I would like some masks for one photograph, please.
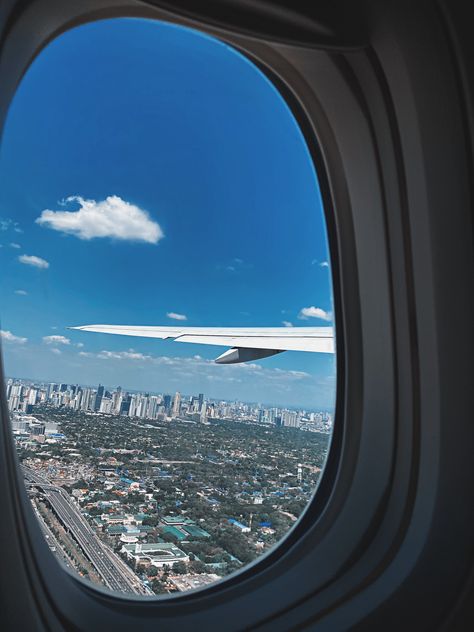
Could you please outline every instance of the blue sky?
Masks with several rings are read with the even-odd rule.
[[[0,200],[1,324],[6,372],[10,375],[93,384],[98,383],[164,392],[204,392],[209,396],[325,408],[333,406],[335,391],[335,362],[330,355],[289,352],[250,365],[220,366],[210,362],[224,349],[68,331],[68,325],[95,323],[166,325],[179,322],[168,315],[181,315],[189,326],[281,326],[284,321],[295,326],[331,325],[332,299],[326,232],[316,175],[302,136],[286,104],[270,82],[250,62],[224,44],[188,29],[143,20],[123,19],[98,22],[68,32],[50,44],[35,61],[18,89],[7,119],[0,154]]]

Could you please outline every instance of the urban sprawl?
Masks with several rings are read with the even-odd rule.
[[[332,426],[332,415],[325,411],[310,411],[208,399],[202,394],[191,396],[131,392],[121,388],[91,387],[61,383],[40,383],[23,379],[8,379],[7,393],[12,429],[29,496],[50,549],[63,563],[86,579],[115,591],[148,595],[160,595],[202,587],[232,573],[273,547],[298,519],[316,489],[327,454]]]

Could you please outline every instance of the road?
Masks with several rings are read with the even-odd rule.
[[[74,538],[106,584],[111,590],[123,593],[148,594],[148,592],[139,579],[123,561],[101,541],[75,506],[72,501],[64,490],[53,485],[43,477],[25,466],[22,466],[25,481],[41,489],[46,499],[61,522]]]
[[[33,505],[34,510],[40,525],[40,527],[51,551],[55,554],[57,558],[69,568],[74,571],[74,568],[69,559],[63,550],[55,535],[54,535],[35,505]]]

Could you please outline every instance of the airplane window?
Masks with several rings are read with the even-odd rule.
[[[241,569],[274,548],[294,526],[312,498],[324,469],[333,427],[336,385],[331,274],[326,228],[315,169],[302,134],[286,102],[264,74],[233,48],[195,31],[163,23],[134,19],[116,19],[80,26],[58,37],[38,56],[19,87],[7,119],[0,155],[1,338],[12,431],[29,498],[49,547],[60,563],[86,580],[116,592],[154,597],[203,587]]]

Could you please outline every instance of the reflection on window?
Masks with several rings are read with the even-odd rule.
[[[6,394],[17,451],[31,502],[49,547],[60,562],[89,581],[117,592],[154,596],[200,588],[237,571],[274,547],[298,520],[318,486],[330,443],[335,396],[335,354],[286,350],[274,338],[295,339],[310,326],[332,335],[332,294],[325,227],[316,177],[303,137],[284,101],[261,72],[228,46],[193,31],[155,22],[124,19],[98,22],[65,33],[41,53],[22,82],[9,113],[0,155],[0,209],[2,324],[1,335],[6,374]],[[257,350],[227,341],[181,337],[185,327],[250,328],[281,328],[267,345],[255,342]],[[172,327],[175,333],[158,339],[83,331],[68,327],[92,324]],[[218,364],[216,358],[235,345],[241,355],[239,364]]]

